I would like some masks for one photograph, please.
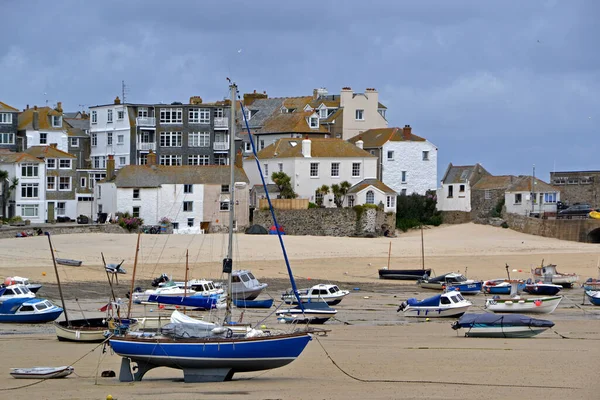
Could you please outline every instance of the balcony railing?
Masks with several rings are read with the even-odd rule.
[[[216,151],[225,151],[229,150],[229,143],[227,142],[214,142],[213,145],[213,149]]]
[[[154,117],[138,117],[137,116],[136,121],[137,126],[155,127],[156,125],[156,118]]]
[[[138,142],[137,145],[137,149],[139,150],[146,151],[151,150],[156,151],[156,143],[142,142]]]
[[[215,117],[214,120],[214,126],[215,128],[224,129],[228,129],[229,126],[228,117]]]

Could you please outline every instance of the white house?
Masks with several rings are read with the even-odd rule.
[[[383,204],[384,210],[386,212],[396,212],[396,201],[397,193],[382,182],[376,179],[365,179],[349,189],[345,199],[344,200],[344,206],[352,207],[359,204],[371,204],[376,205]]]
[[[481,177],[492,175],[478,163],[474,165],[464,166],[455,166],[450,163],[441,182],[441,188],[437,188],[437,209],[440,211],[454,211],[471,212],[471,188],[478,182]]]
[[[18,178],[18,186],[11,194],[8,207],[8,216],[20,216],[24,220],[29,220],[33,223],[43,223],[46,219],[46,194],[45,187],[46,181],[45,166],[43,161],[29,154],[3,151],[0,154],[0,169],[7,171],[10,179]]]
[[[301,198],[307,198],[312,202],[318,202],[316,190],[324,185],[330,186],[346,181],[353,186],[367,179],[376,179],[377,163],[377,158],[359,147],[341,139],[322,138],[314,139],[280,139],[273,144],[260,151],[258,155],[264,177],[268,183],[273,183],[271,177],[273,172],[285,172],[291,179],[291,183],[296,194]],[[262,183],[253,156],[245,159],[243,165],[252,186]],[[336,207],[331,192],[323,197],[323,204],[327,207]]]
[[[412,133],[412,129],[408,124],[403,128],[392,128],[370,129],[350,139],[350,143],[364,142],[363,148],[379,158],[377,178],[398,193],[408,195],[415,193],[423,195],[429,190],[435,190],[437,186],[437,156],[438,150],[436,146],[427,140]]]
[[[63,124],[63,116],[62,103],[58,102],[56,108],[34,106],[33,108],[28,108],[19,114],[18,121],[18,137],[27,142],[23,149],[34,146],[56,144],[58,149],[65,152],[69,152],[69,146],[67,130],[67,126]]]
[[[541,216],[546,213],[557,213],[557,202],[560,201],[560,189],[550,185],[540,179],[529,176],[517,176],[508,187],[505,193],[505,205],[507,213],[525,215],[536,214]]]
[[[231,194],[229,166],[164,166],[155,164],[156,155],[150,152],[147,165],[133,165],[125,166],[115,173],[112,164],[114,160],[109,158],[107,168],[107,178],[97,183],[95,189],[95,196],[98,213],[107,213],[113,216],[118,212],[123,213],[127,212],[133,216],[142,218],[145,225],[156,225],[162,218],[167,218],[173,223],[174,229],[186,227],[196,227],[208,231],[219,231],[228,226]],[[248,179],[241,168],[235,168],[234,206],[235,226],[248,226],[249,216]]]

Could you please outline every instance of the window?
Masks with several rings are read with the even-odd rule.
[[[214,154],[214,164],[217,165],[228,165],[228,161],[227,154],[226,154],[216,153],[218,154]]]
[[[355,112],[355,119],[358,120],[364,120],[364,110],[362,109],[357,109]]]
[[[135,199],[139,200],[140,198],[140,189],[133,189],[133,199]]]
[[[318,204],[322,204],[323,202],[324,197],[323,193],[319,190],[316,190],[315,193],[315,203]]]
[[[79,138],[70,138],[70,143],[71,147],[79,147]]]
[[[250,152],[252,151],[252,147],[250,142],[244,142],[244,152]]]
[[[25,204],[21,206],[21,216],[26,217],[38,217],[38,205],[34,205],[30,204],[26,205]]]
[[[210,124],[210,109],[204,108],[203,108],[199,110],[199,123],[202,124]]]
[[[188,146],[191,147],[209,147],[210,145],[210,133],[208,132],[191,132],[188,136]]]
[[[21,184],[21,197],[24,198],[38,198],[39,192],[38,184],[36,183],[24,183],[26,184]]]
[[[101,199],[102,190],[102,186],[100,184],[98,187],[98,199]],[[100,208],[98,211],[101,212]],[[101,206],[100,204],[99,207]]]
[[[327,118],[328,111],[327,108],[323,108],[319,110],[319,117],[322,118]]]
[[[60,159],[59,162],[59,168],[62,169],[71,169],[72,164],[71,163],[71,159]]]
[[[223,184],[225,185],[221,185],[221,193],[230,193],[230,186],[227,184]]]
[[[424,161],[428,161],[429,159],[429,151],[423,151],[422,154],[422,160]]]
[[[56,189],[56,177],[52,176],[47,176],[47,190],[50,191],[55,191]]]
[[[141,118],[147,118],[149,115],[148,108],[144,107],[140,107],[138,110],[138,117]]]
[[[93,168],[98,169],[102,169],[106,168],[106,157],[104,156],[94,156],[93,158],[92,156]]]
[[[360,163],[352,163],[352,177],[360,177],[360,173],[361,165]]]
[[[24,177],[38,177],[38,165],[36,164],[21,164],[21,176]]]
[[[124,135],[118,135],[117,138],[117,144],[120,145],[124,144]]]
[[[318,128],[319,126],[319,119],[316,117],[311,117],[310,116],[309,121],[310,128]]]
[[[188,165],[209,165],[210,160],[210,156],[208,155],[189,155],[188,158]]]
[[[199,123],[199,109],[197,108],[190,108],[188,114],[188,123]]]
[[[117,119],[119,120],[123,120],[124,118],[124,111],[122,110],[118,110],[117,113]]]
[[[264,140],[260,140],[260,147],[259,151],[260,150],[264,149],[265,145],[265,141]]]
[[[484,199],[486,200],[490,200],[491,198],[491,191],[489,190],[485,190],[484,193]]]
[[[406,183],[407,179],[407,171],[402,171],[401,174],[401,181],[402,183]]]
[[[385,118],[386,110],[384,109],[378,109],[379,114],[384,118]]]
[[[181,147],[182,145],[182,132],[161,132],[160,135],[160,146],[163,147]]]
[[[229,211],[229,201],[227,200],[225,200],[220,202],[220,211]]]
[[[112,109],[108,109],[107,112],[107,123],[112,123],[113,121],[113,111]]]
[[[545,193],[544,196],[544,202],[547,203],[556,203],[557,201],[556,199],[557,197],[555,192],[551,193]]]
[[[141,207],[137,206],[136,206],[132,208],[132,217],[140,218],[140,213]]]
[[[182,156],[180,155],[161,155],[160,158],[160,165],[173,166],[178,166],[182,165]]]
[[[172,225],[174,230],[178,230],[179,228],[179,223],[177,222],[172,222]]]
[[[3,124],[12,124],[12,113],[0,113],[0,123]]]
[[[81,177],[80,180],[80,186],[81,188],[85,188],[87,184],[87,180],[86,177]]]
[[[70,191],[71,189],[71,177],[59,177],[59,190],[62,191]]]
[[[91,146],[97,146],[97,135],[96,133],[92,133],[91,136]]]
[[[183,211],[186,212],[192,212],[193,210],[193,201],[184,201],[183,204]]]
[[[465,186],[466,185],[463,184],[459,185],[459,191],[460,193],[464,193],[465,191]]]
[[[107,132],[107,145],[110,146],[113,144],[113,133],[111,132]]]
[[[407,189],[405,188],[403,189],[401,189],[401,195],[406,196],[407,194]],[[451,197],[450,195],[449,197]]]
[[[269,177],[269,171],[268,164],[264,164],[263,173],[264,171],[264,177]]]
[[[283,172],[283,163],[278,163],[278,170],[279,172]]]
[[[224,112],[223,108],[218,108],[214,109],[214,117],[217,118],[223,118],[224,116]]]
[[[340,163],[338,162],[334,162],[332,163],[331,164],[331,177],[339,177],[340,169]]]
[[[56,214],[59,215],[65,215],[66,213],[66,202],[57,202],[56,209]]]
[[[160,123],[165,124],[169,124],[182,123],[182,116],[183,110],[180,108],[160,108]]]
[[[388,151],[387,154],[387,160],[394,160],[394,151]]]
[[[395,200],[396,200],[395,196],[392,195],[388,195],[386,198],[386,204],[388,208],[394,208],[395,206]]]
[[[448,196],[446,197],[451,198],[453,197],[453,185],[449,185],[448,188]]]
[[[103,212],[103,206],[102,204],[98,204],[98,212],[101,213]],[[100,198],[99,196],[98,198]]]
[[[348,198],[348,207],[354,207],[355,201],[355,199],[353,195],[350,195],[346,198]]]
[[[121,166],[126,165],[127,161],[126,162],[126,157],[124,156],[120,156],[119,159],[119,163]]]
[[[374,196],[374,192],[372,190],[368,190],[366,194],[366,204],[374,204],[375,200]]]
[[[310,177],[318,177],[319,175],[319,163],[310,163]]]
[[[44,132],[40,132],[40,144],[47,144],[47,133]]]
[[[14,133],[0,133],[0,144],[15,144],[14,135]]]
[[[193,227],[194,225],[194,218],[188,218],[187,221],[187,226],[189,227]]]
[[[581,177],[580,184],[592,184],[593,182],[593,177],[586,176],[582,176],[584,177]]]
[[[522,194],[520,193],[518,193],[514,195],[514,203],[517,204],[521,204],[522,202]]]
[[[92,111],[91,114],[91,122],[92,124],[96,124],[97,122],[97,111]]]
[[[46,159],[46,165],[47,169],[56,169],[56,159],[50,158],[48,159]]]
[[[579,178],[577,177],[569,177],[567,181],[567,184],[578,184],[579,182]]]
[[[62,127],[62,117],[60,116],[52,116],[52,126],[55,127]]]

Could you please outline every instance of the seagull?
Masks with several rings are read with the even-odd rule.
[[[242,49],[240,49],[239,48],[238,53],[241,53],[242,51]]]

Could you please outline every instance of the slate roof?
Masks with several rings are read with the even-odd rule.
[[[51,146],[33,146],[28,148],[25,152],[33,156],[41,159],[52,158],[78,158],[71,154],[58,149]]]
[[[50,116],[62,116],[62,114],[54,109],[49,107],[38,107],[37,110],[30,108],[25,110],[19,114],[18,119],[18,130],[33,130],[33,114],[37,111],[39,118],[39,130],[47,130],[62,131],[66,128],[62,127],[53,127],[52,125]]]
[[[419,136],[412,134],[412,130],[409,132],[405,132],[404,128],[395,127],[391,128],[383,128],[369,129],[350,139],[349,142],[356,143],[361,137],[364,143],[363,148],[371,148],[380,147],[388,141],[417,141],[421,142],[427,140]]]
[[[335,138],[312,138],[311,141],[311,158],[328,157],[364,157],[362,158],[376,157],[368,152],[344,140]],[[302,152],[302,139],[288,138],[282,138],[261,150],[257,155],[259,159],[284,158],[298,158],[303,157]]]
[[[480,190],[503,189],[507,189],[516,178],[515,176],[509,175],[493,176],[489,175],[481,178],[472,188],[474,190]]]
[[[8,105],[5,103],[0,101],[0,111],[5,112],[18,112],[19,110],[13,107]]]
[[[311,128],[307,119],[315,113],[312,111],[299,111],[301,112],[283,113],[276,114],[272,117],[266,120],[263,126],[263,130],[272,133],[328,133],[328,129],[320,123],[318,128]]]
[[[211,165],[209,166],[169,166],[129,165],[122,168],[118,171],[114,181],[117,187],[138,188],[146,188],[159,187],[163,184],[216,184],[221,185],[230,183],[230,166]],[[243,169],[235,167],[235,181],[249,183],[249,179]]]
[[[451,163],[450,163],[442,180],[442,184],[446,184],[465,183],[472,180],[472,177],[476,171],[476,168],[480,168],[488,174],[486,175],[490,175],[488,171],[486,170],[478,163],[474,165],[460,166],[455,166]]]
[[[561,190],[557,187],[550,185],[542,180],[538,178],[534,178],[531,176],[526,176],[520,175],[514,179],[511,185],[507,188],[506,192],[532,192],[532,181],[535,181],[535,192],[560,192]]]
[[[90,128],[90,120],[86,118],[87,119],[79,118],[68,118],[66,117],[62,120],[67,122],[71,127],[82,130],[89,130]]]
[[[351,187],[348,191],[348,194],[358,193],[370,186],[372,186],[380,190],[384,193],[389,194],[396,194],[396,192],[388,186],[383,183],[377,179],[372,178],[370,179],[365,179]]]
[[[0,151],[0,164],[10,164],[23,162],[38,163],[43,163],[43,161],[29,154],[25,153],[21,153],[6,151]]]

